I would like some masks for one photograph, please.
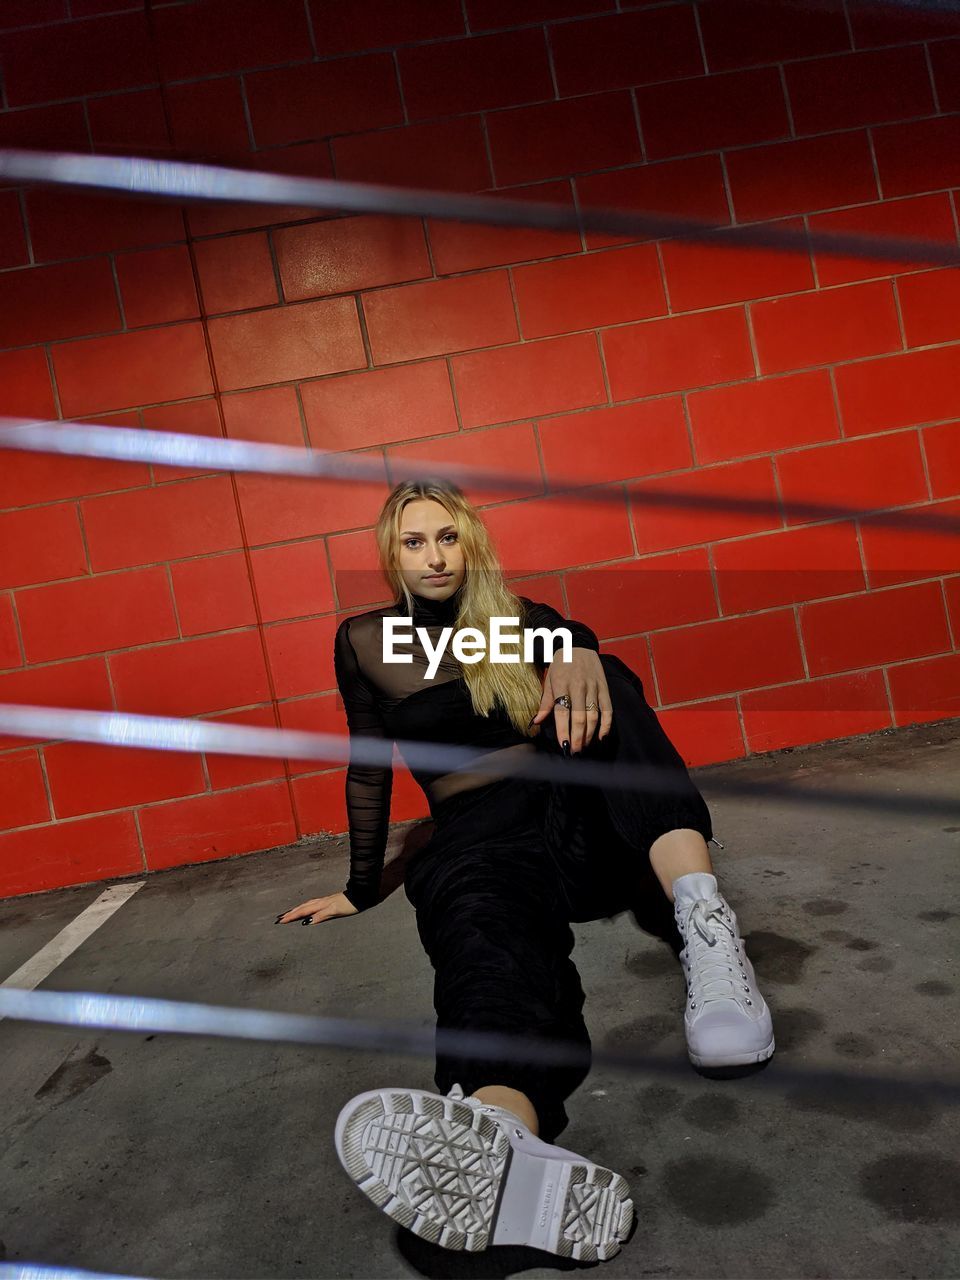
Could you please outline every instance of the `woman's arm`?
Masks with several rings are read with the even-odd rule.
[[[380,884],[388,833],[393,776],[392,766],[377,766],[355,763],[351,760],[346,773],[346,794],[350,847],[350,874],[345,894],[352,905],[360,912],[379,902]],[[362,671],[350,637],[350,619],[345,619],[336,632],[334,657],[337,682],[343,702],[352,743],[354,736],[388,740],[374,691]]]

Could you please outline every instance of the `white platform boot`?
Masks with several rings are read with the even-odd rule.
[[[713,874],[698,872],[678,877],[673,883],[675,918],[684,943],[680,958],[687,984],[685,1030],[690,1060],[696,1066],[709,1068],[745,1065],[764,1061],[774,1053],[775,1045],[771,1014],[757,986],[754,970],[738,931],[737,917],[719,890]]]
[[[357,1094],[340,1112],[334,1135],[339,1159],[350,1177],[381,1210],[419,1236],[451,1250],[480,1251],[492,1245],[525,1245],[577,1260],[607,1260],[619,1252],[633,1222],[633,1204],[624,1178],[567,1150],[541,1141],[512,1113],[465,1095],[457,1084],[447,1096],[416,1089],[395,1088]]]

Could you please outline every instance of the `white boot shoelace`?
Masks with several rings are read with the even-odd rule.
[[[694,903],[687,916],[684,930],[689,972],[691,1007],[695,1009],[713,1001],[745,998],[746,1004],[752,1005],[745,967],[737,945],[737,938],[732,922],[726,914],[723,901],[717,896]]]

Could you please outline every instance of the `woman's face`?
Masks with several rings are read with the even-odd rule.
[[[399,567],[404,581],[412,594],[439,601],[446,600],[454,594],[463,582],[466,568],[455,522],[449,512],[433,498],[410,501],[401,512],[399,551]]]

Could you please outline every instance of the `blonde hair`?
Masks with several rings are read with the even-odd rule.
[[[413,597],[400,571],[400,529],[403,510],[413,500],[434,500],[446,509],[455,524],[465,563],[465,572],[454,629],[474,627],[487,637],[487,647],[480,662],[463,664],[463,674],[476,714],[489,716],[498,702],[517,730],[525,736],[535,737],[540,728],[529,728],[529,721],[539,710],[542,694],[542,683],[532,663],[491,663],[489,656],[489,621],[492,616],[517,616],[524,626],[524,608],[519,597],[506,586],[502,569],[486,527],[478,511],[457,486],[443,479],[425,478],[400,482],[386,499],[375,529],[381,568],[395,594],[397,605],[405,604],[408,615],[413,613]]]

